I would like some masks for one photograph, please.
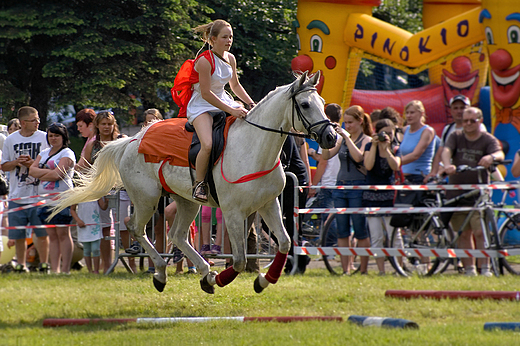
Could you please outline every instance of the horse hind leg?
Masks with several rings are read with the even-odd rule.
[[[153,198],[153,200],[145,201],[141,200],[137,203],[134,204],[134,211],[127,223],[127,227],[130,232],[145,250],[152,260],[155,266],[155,272],[153,278],[154,287],[160,292],[162,292],[167,282],[167,278],[166,271],[167,263],[159,254],[146,235],[145,230],[146,225],[153,215],[156,209],[153,206],[157,205],[158,198]]]
[[[201,281],[201,288],[206,292],[212,294],[214,293],[215,278],[217,274],[216,272],[210,272],[210,267],[208,263],[188,242],[189,230],[190,225],[198,212],[200,207],[196,204],[179,196],[173,196],[177,204],[177,212],[173,224],[169,230],[168,237],[184,254],[188,258],[193,262],[203,277]]]
[[[258,211],[263,218],[270,230],[272,230],[279,242],[279,249],[268,271],[265,275],[261,273],[259,275],[255,280],[254,285],[254,289],[256,293],[260,293],[270,284],[275,284],[280,277],[286,262],[288,253],[290,248],[290,239],[283,225],[281,215],[280,206],[278,200],[276,199],[268,203]]]
[[[243,218],[240,216],[231,216],[227,214],[223,217],[225,218],[229,237],[233,251],[233,265],[227,268],[223,271],[215,276],[211,275],[204,277],[201,281],[201,286],[204,291],[206,287],[216,285],[220,287],[224,287],[233,281],[238,275],[238,274],[244,270],[246,265],[245,248],[245,239]]]

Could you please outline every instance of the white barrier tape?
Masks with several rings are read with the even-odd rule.
[[[16,226],[0,227],[0,231],[2,229],[8,229],[6,230],[13,229],[26,229],[47,228],[64,227],[68,227],[79,226],[76,224],[57,224],[55,225],[40,225]],[[119,224],[119,222],[115,222],[113,223],[106,223],[96,224],[98,223],[87,224],[84,226],[89,226],[98,225],[102,227],[114,225],[112,224]]]
[[[520,249],[499,250],[445,249],[412,249],[390,248],[359,248],[337,247],[304,247],[294,246],[294,255],[344,255],[361,256],[384,257],[430,257],[453,258],[494,258],[520,255]]]
[[[435,208],[415,207],[403,207],[399,208],[395,207],[372,207],[368,208],[315,208],[297,209],[299,214],[308,214],[312,213],[321,214],[367,214],[371,215],[380,214],[404,214],[421,213],[444,212],[469,211],[474,210],[480,210],[479,208],[469,207],[439,207]],[[520,212],[520,209],[503,209],[509,212]]]
[[[4,214],[8,214],[14,212],[40,206],[45,204],[48,203],[48,200],[44,200],[34,203],[25,205],[20,207],[4,210],[5,211],[0,211],[0,215]]]
[[[463,190],[486,189],[495,189],[499,190],[512,189],[516,189],[520,188],[520,184],[514,184],[506,183],[504,184],[442,184],[436,185],[432,184],[420,185],[353,185],[331,186],[301,186],[301,188],[322,189],[354,190],[405,190],[416,191],[423,190],[421,191],[438,190]]]
[[[494,211],[509,213],[520,213],[520,209],[514,208],[493,208],[493,212]]]
[[[45,194],[41,195],[37,195],[22,197],[15,198],[9,199],[0,199],[0,202],[7,202],[12,201],[14,202],[29,199],[42,198],[51,196],[55,196],[61,194],[58,192],[53,193]]]

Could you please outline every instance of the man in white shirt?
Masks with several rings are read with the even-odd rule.
[[[29,168],[40,151],[49,147],[45,132],[38,130],[40,121],[38,112],[34,107],[25,106],[18,109],[18,117],[22,128],[8,136],[4,143],[2,152],[1,169],[5,172],[10,172],[10,184],[9,199],[32,196],[37,195],[39,181],[29,175]],[[27,272],[26,263],[26,251],[27,247],[26,238],[26,229],[9,229],[9,240],[15,240],[17,265],[14,272]],[[8,213],[9,226],[41,225],[40,219],[37,214],[38,207],[31,208]],[[37,238],[35,244],[38,251],[40,262],[40,271],[48,273],[49,269],[48,260],[49,243],[46,230],[41,228],[32,229]],[[9,201],[9,210],[37,202],[37,198],[26,198],[16,201]]]

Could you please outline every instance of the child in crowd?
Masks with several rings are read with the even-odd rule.
[[[97,201],[87,202],[74,205],[71,208],[71,214],[77,224],[78,230],[78,241],[82,243],[84,256],[87,268],[90,273],[99,274],[100,258],[100,245],[103,234],[101,230],[100,215],[100,209],[105,211],[108,207],[108,200],[104,197]]]

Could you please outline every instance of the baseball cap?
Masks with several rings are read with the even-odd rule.
[[[470,106],[471,104],[471,102],[469,98],[462,94],[458,94],[450,99],[449,103],[450,107],[455,101],[462,101],[465,105]]]

